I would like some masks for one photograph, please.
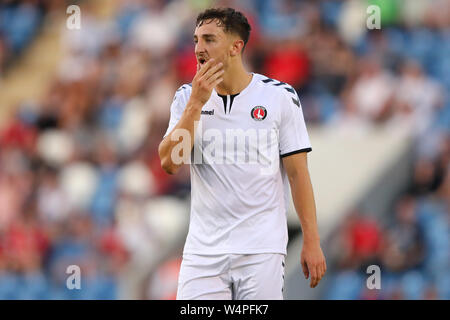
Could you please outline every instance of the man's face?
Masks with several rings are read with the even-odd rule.
[[[230,56],[230,51],[233,41],[233,36],[224,32],[223,28],[217,25],[217,20],[209,21],[211,20],[206,20],[198,27],[196,27],[194,34],[195,50],[195,54],[197,58],[197,61],[200,66],[207,62],[209,59],[214,58],[217,63],[222,62],[225,69],[228,64],[228,60]]]

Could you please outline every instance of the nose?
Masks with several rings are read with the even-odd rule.
[[[203,42],[204,41],[199,40],[198,41],[195,46],[195,53],[198,57],[199,54],[201,54],[205,53],[205,48]]]

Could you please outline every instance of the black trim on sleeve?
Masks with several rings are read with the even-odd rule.
[[[299,150],[293,151],[279,156],[281,157],[281,158],[289,156],[295,154],[305,152],[311,152],[312,150],[312,148],[308,147],[310,148],[304,148]]]
[[[288,87],[284,87],[284,89],[293,94],[296,94],[295,90],[292,88]]]

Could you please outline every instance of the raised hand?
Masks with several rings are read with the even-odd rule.
[[[216,63],[214,59],[211,59],[201,66],[197,64],[197,72],[192,82],[192,89],[191,98],[203,105],[208,101],[212,93],[213,88],[223,81],[222,76],[224,72],[222,63]]]

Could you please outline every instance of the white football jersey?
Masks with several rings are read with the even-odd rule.
[[[214,89],[211,96],[203,107],[201,117],[196,129],[196,136],[190,162],[191,184],[191,206],[189,230],[183,253],[196,254],[233,254],[286,253],[288,237],[286,216],[290,198],[289,182],[280,158],[297,153],[312,151],[298,95],[291,85],[254,73],[250,83],[240,94],[221,96]],[[164,137],[170,133],[181,117],[190,96],[192,88],[190,84],[185,84],[178,89],[173,100],[169,125]]]

